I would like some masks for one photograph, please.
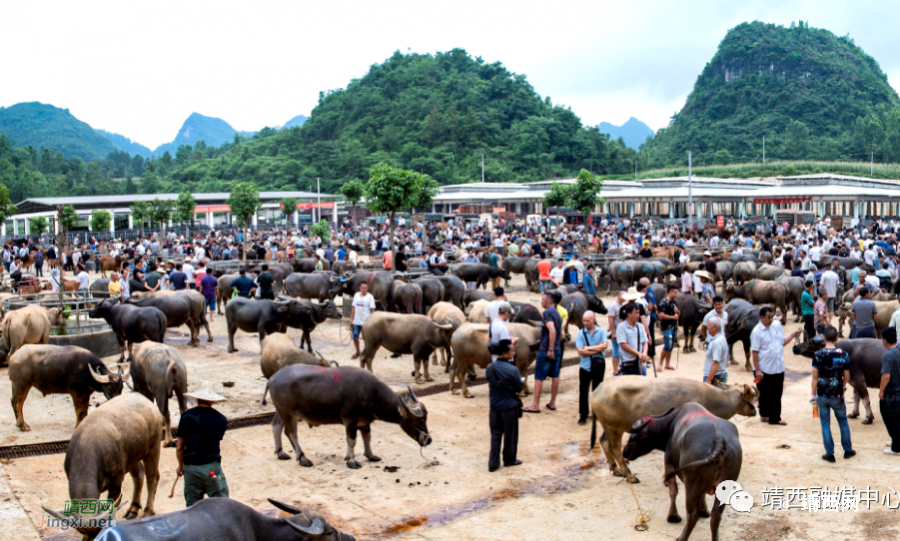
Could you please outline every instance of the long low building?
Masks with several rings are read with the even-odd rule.
[[[606,180],[600,195],[606,200],[593,211],[617,217],[649,216],[660,218],[683,218],[692,215],[702,218],[721,216],[740,217],[774,217],[776,211],[785,209],[810,211],[819,216],[841,216],[860,219],[900,216],[900,181],[872,179],[824,173],[758,180],[687,177],[648,179],[637,181]],[[430,209],[432,213],[467,213],[473,209],[503,210],[521,216],[544,213],[543,199],[554,183],[573,184],[574,179],[527,183],[477,183],[443,186]],[[52,230],[57,231],[56,216],[58,205],[73,205],[86,226],[93,211],[102,209],[113,213],[112,230],[132,229],[135,225],[129,208],[135,201],[149,201],[157,197],[166,200],[177,200],[177,194],[33,198],[17,203],[17,213],[3,225],[3,235],[28,234],[28,220],[41,215],[50,219]],[[337,222],[339,195],[297,192],[261,192],[262,210],[253,221],[254,225],[281,220],[280,199],[291,196],[301,202],[291,219],[296,223],[302,212],[309,213],[314,220],[323,216]],[[197,205],[195,217],[202,223],[213,226],[232,223],[227,193],[194,194]]]

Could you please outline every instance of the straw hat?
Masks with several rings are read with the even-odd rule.
[[[223,402],[228,400],[226,397],[215,392],[213,383],[205,381],[201,381],[198,385],[196,390],[185,392],[184,396],[191,398],[212,402]]]
[[[703,253],[704,256],[712,256],[711,252],[708,250]]]
[[[623,296],[623,300],[629,301],[638,299],[642,298],[642,294],[638,293],[635,287],[630,287],[627,291]]]
[[[701,270],[694,273],[694,276],[701,278],[703,278],[711,281],[713,278],[708,272],[704,270]]]

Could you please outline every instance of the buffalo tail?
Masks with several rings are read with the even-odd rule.
[[[595,446],[597,433],[597,418],[596,414],[592,414],[592,427],[590,439],[590,449],[593,450]]]
[[[665,476],[665,481],[669,480],[680,472],[688,468],[707,465],[717,461],[718,463],[720,471],[724,466],[725,452],[725,438],[717,434],[714,438],[713,448],[710,454],[707,458],[693,462],[682,467],[674,470]]]
[[[269,386],[268,380],[264,389],[264,393],[262,399],[262,405],[267,405],[266,396],[268,392],[268,384]]]

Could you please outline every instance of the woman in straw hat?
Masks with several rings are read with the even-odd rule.
[[[178,428],[176,450],[178,465],[176,472],[178,476],[184,476],[184,495],[187,508],[206,497],[229,497],[229,491],[227,483],[221,468],[220,442],[226,429],[227,420],[225,416],[213,408],[213,404],[227,400],[227,398],[215,392],[211,383],[204,382],[199,385],[197,390],[184,393],[187,398],[197,399],[197,406],[182,413]]]
[[[715,291],[713,285],[713,278],[706,270],[700,270],[694,273],[694,276],[700,279],[702,284],[701,301],[705,303],[712,304],[712,300],[715,294]]]

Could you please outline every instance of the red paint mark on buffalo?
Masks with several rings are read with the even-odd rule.
[[[338,369],[337,369],[332,372],[331,376],[333,383],[334,386],[338,385],[339,382],[342,378],[342,370]]]
[[[691,421],[701,417],[716,417],[705,409],[701,411],[696,411],[690,412],[686,414],[682,417],[682,427],[687,427]]]

